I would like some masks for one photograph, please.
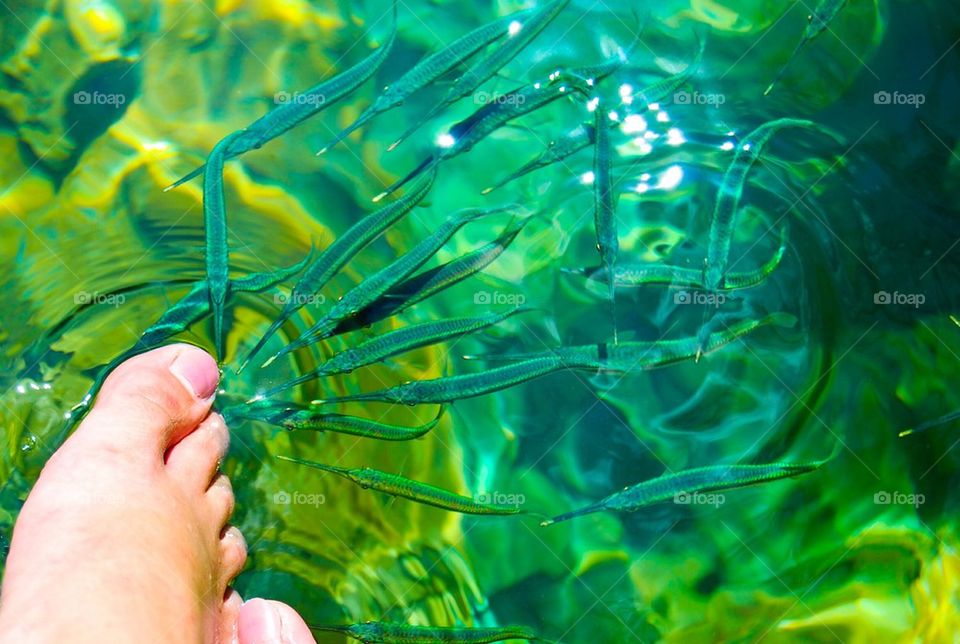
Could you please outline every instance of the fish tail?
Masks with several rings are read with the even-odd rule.
[[[205,171],[205,163],[196,168],[173,183],[163,189],[164,194],[174,189],[200,175]]]
[[[439,162],[435,156],[428,157],[403,178],[395,182],[378,195],[372,199],[374,203],[378,202],[424,172],[433,168]]]
[[[565,521],[581,516],[604,510],[606,507],[603,502],[598,502],[576,510],[561,514],[540,522],[540,527],[546,527],[553,524]]]

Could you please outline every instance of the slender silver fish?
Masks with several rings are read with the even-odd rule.
[[[833,19],[838,15],[848,0],[820,0],[813,13],[808,18],[808,24],[799,42],[787,60],[773,80],[764,92],[764,96],[768,95],[782,76],[801,49],[828,28]]]
[[[511,61],[538,35],[550,24],[568,4],[570,0],[556,0],[533,12],[523,21],[513,21],[507,41],[472,66],[452,84],[444,98],[440,100],[430,112],[419,120],[387,148],[391,151],[433,117],[460,99],[472,94],[485,82],[494,76],[503,67]]]
[[[364,112],[349,126],[343,130],[329,143],[320,150],[317,155],[323,154],[370,120],[400,105],[408,98],[416,92],[431,84],[473,56],[489,44],[507,35],[512,22],[525,20],[534,10],[525,10],[508,15],[477,28],[452,42],[436,52],[429,54],[396,81],[388,86]]]
[[[544,521],[539,524],[543,527],[584,515],[606,510],[633,512],[647,506],[671,500],[681,503],[691,495],[756,485],[809,473],[819,469],[827,460],[803,463],[736,464],[701,467],[666,474],[634,485],[612,494],[598,502]]]
[[[225,152],[225,158],[229,159],[258,148],[332,105],[350,93],[375,74],[389,54],[395,42],[397,30],[397,0],[393,4],[393,25],[389,36],[385,43],[356,65],[333,77],[278,105],[240,132]],[[205,166],[200,166],[163,190],[173,189],[203,173]]]

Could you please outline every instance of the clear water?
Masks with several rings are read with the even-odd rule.
[[[625,67],[596,87],[624,124],[613,132],[621,260],[702,267],[717,192],[740,138],[762,123],[779,117],[808,118],[842,136],[842,143],[815,129],[778,132],[748,177],[731,254],[734,271],[755,269],[776,251],[779,224],[789,222],[789,249],[766,283],[731,296],[717,311],[731,320],[782,311],[798,316],[795,328],[766,327],[698,361],[619,376],[570,371],[450,406],[439,428],[420,441],[394,444],[238,422],[226,468],[238,496],[237,522],[250,544],[250,563],[235,584],[244,596],[264,595],[290,602],[313,624],[378,620],[438,625],[523,624],[556,641],[950,641],[956,631],[956,424],[899,439],[897,432],[960,407],[950,383],[957,372],[960,332],[948,316],[956,311],[957,174],[958,12],[950,3],[850,2],[822,35],[805,45],[769,96],[762,95],[801,37],[809,10],[798,2],[575,2],[502,73],[389,154],[386,145],[435,105],[447,87],[437,82],[319,158],[313,154],[420,57],[521,3],[401,2],[398,43],[375,79],[290,133],[226,166],[232,275],[293,265],[314,245],[323,247],[373,206],[370,199],[428,155],[450,126],[490,99],[566,66],[601,63],[642,33]],[[205,272],[200,182],[164,194],[160,189],[197,165],[226,132],[246,126],[276,102],[360,61],[389,34],[389,6],[383,2],[66,2],[55,6],[25,0],[7,5],[0,21],[0,194],[2,321],[0,520],[4,547],[21,502],[58,439],[64,412],[84,396],[97,369],[125,350]],[[276,351],[348,289],[429,234],[448,212],[469,206],[517,203],[540,213],[504,255],[480,274],[388,321],[237,376],[236,364],[280,310],[284,290],[240,297],[229,310],[224,388],[241,397],[282,382],[359,339],[411,322],[487,312],[520,301],[537,308],[483,333],[311,384],[295,394],[301,401],[478,369],[464,354],[507,353],[612,341],[611,312],[602,290],[560,269],[596,265],[590,149],[485,196],[479,193],[537,154],[551,140],[593,117],[582,103],[563,100],[530,114],[446,163],[425,203],[362,253],[269,345]],[[629,514],[601,513],[542,529],[536,517],[467,517],[375,493],[273,457],[293,454],[333,464],[376,467],[467,494],[522,495],[524,510],[551,515],[591,503],[627,485],[683,468],[734,462],[803,461],[824,458],[839,444],[838,456],[813,475],[725,493],[715,505],[664,504]],[[676,289],[645,287],[618,291],[617,323],[620,340],[656,340],[696,335],[706,312]],[[685,67],[697,52],[697,32],[706,42],[705,59],[690,82],[652,111],[622,98]],[[435,261],[447,261],[494,239],[510,218],[506,214],[468,225],[447,245]],[[405,425],[426,422],[437,408],[372,404],[343,410]],[[192,327],[181,339],[213,348],[209,319]]]

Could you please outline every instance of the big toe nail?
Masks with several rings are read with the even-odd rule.
[[[90,413],[91,421],[101,432],[148,440],[162,451],[196,427],[209,412],[219,379],[218,367],[213,358],[203,350],[187,344],[175,344],[156,349],[129,359],[116,368],[106,380]]]
[[[315,640],[303,619],[292,607],[280,602],[256,598],[248,601],[241,607],[239,619],[239,644],[314,644]]]

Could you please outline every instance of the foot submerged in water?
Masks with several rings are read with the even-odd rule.
[[[291,607],[257,598],[244,603],[229,584],[246,562],[246,545],[240,531],[227,523],[234,506],[233,488],[218,468],[230,441],[224,419],[210,411],[220,376],[214,359],[198,348],[178,343],[137,356],[120,365],[107,379],[91,411],[78,428],[47,463],[23,507],[14,529],[0,600],[0,644],[62,642],[196,642],[224,644],[297,644],[314,641],[302,619]]]

